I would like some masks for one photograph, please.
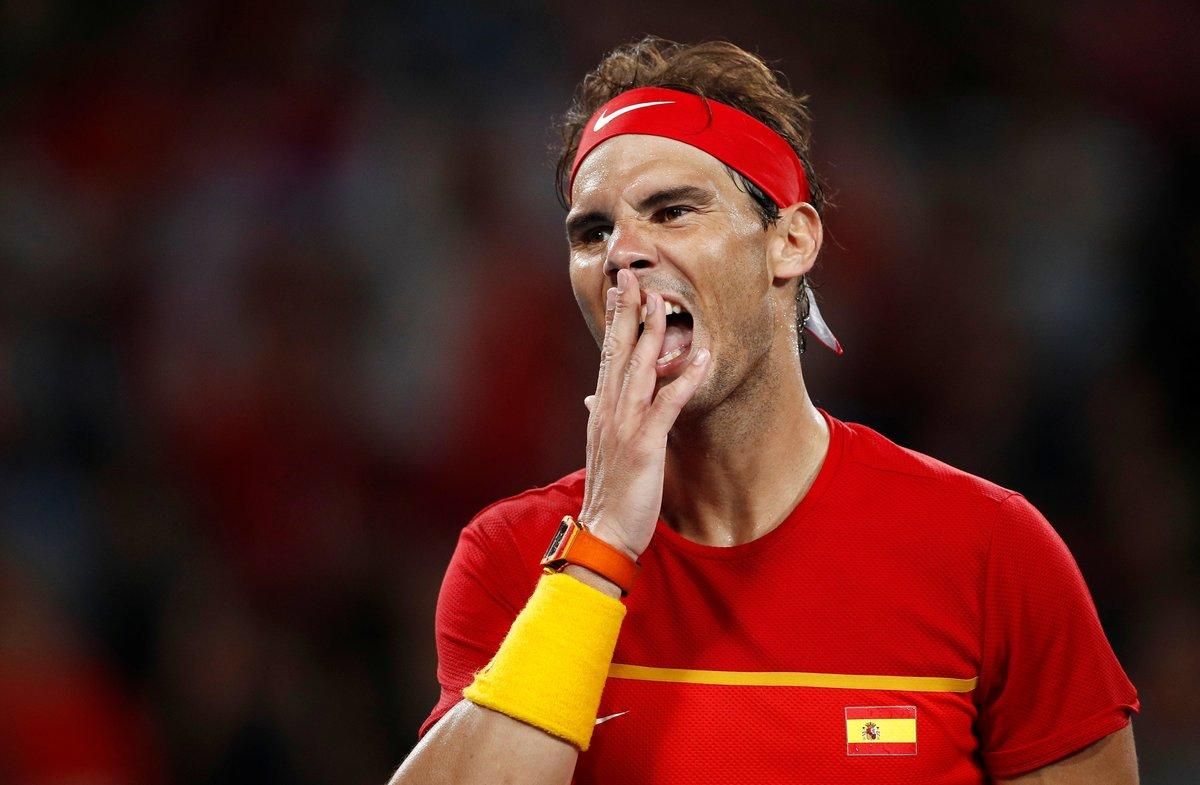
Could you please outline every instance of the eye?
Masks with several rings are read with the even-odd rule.
[[[673,221],[688,213],[693,212],[693,208],[682,205],[674,205],[661,209],[658,214],[659,219],[665,222]]]
[[[584,243],[588,244],[597,243],[603,243],[607,241],[611,234],[611,227],[594,227],[585,231],[582,238]]]
[[[569,235],[571,244],[577,246],[588,246],[607,243],[612,231],[612,227],[604,224],[594,224],[571,229]]]

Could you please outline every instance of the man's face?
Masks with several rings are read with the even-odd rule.
[[[770,349],[779,329],[786,329],[792,316],[786,306],[791,289],[775,285],[767,256],[772,232],[765,230],[751,196],[739,189],[723,164],[705,152],[673,140],[647,135],[623,135],[604,142],[585,159],[575,178],[567,223],[572,287],[583,314],[598,343],[603,340],[606,291],[615,284],[617,271],[625,267],[636,274],[643,294],[651,290],[686,312],[668,317],[667,335],[658,371],[660,385],[681,373],[691,352],[704,346],[712,353],[712,371],[687,407],[694,413],[709,410],[723,400],[753,371]]]

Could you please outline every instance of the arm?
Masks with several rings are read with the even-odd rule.
[[[470,783],[504,783],[513,782],[564,785],[571,780],[579,751],[570,744],[537,728],[463,699],[434,725],[395,774],[389,785],[430,785]],[[571,566],[565,571],[575,578],[615,598],[621,598],[621,589],[609,581],[580,567]]]
[[[392,778],[390,785],[432,785],[470,783],[504,783],[517,782],[562,785],[570,782],[579,752],[568,743],[504,715],[463,700],[453,708],[429,731]]]
[[[606,310],[606,331],[596,396],[589,396],[588,460],[583,509],[579,519],[596,535],[636,559],[650,543],[661,505],[667,433],[705,375],[708,355],[703,349],[680,377],[655,394],[654,360],[659,356],[665,333],[665,312],[659,295],[648,295],[646,325],[640,339],[637,335],[641,297],[635,276],[622,269]],[[463,699],[441,718],[396,772],[390,785],[462,784],[520,782],[535,785],[565,785],[572,776],[578,756],[576,747],[537,727],[535,715],[528,724]],[[505,671],[518,685],[528,684],[521,675],[534,661],[516,653],[535,650],[512,646],[521,633],[514,633],[536,603],[531,603],[511,629],[489,671],[477,675],[476,686],[501,672],[505,649],[514,653],[508,663],[524,663],[526,668]],[[618,600],[622,592],[615,584],[578,566],[567,567],[568,575]],[[577,713],[571,703],[572,726],[590,727],[597,707],[581,705]],[[551,697],[560,694],[550,679],[532,685]],[[540,638],[541,642],[561,642],[568,639]],[[534,703],[545,708],[553,699]],[[568,607],[548,604],[544,609]],[[599,677],[607,671],[607,659]],[[578,741],[586,749],[586,737]]]
[[[999,785],[1139,785],[1135,747],[1131,723],[1070,757],[1016,778],[995,781]]]
[[[571,780],[579,751],[569,743],[537,728],[464,699],[447,712],[429,731],[394,775],[389,785],[429,785],[473,783],[536,783],[540,785],[564,785]],[[566,571],[571,576],[614,598],[621,598],[620,588],[603,578],[580,567],[570,566]]]
[[[1110,759],[1097,756],[1097,742],[1128,731],[1130,716],[1140,710],[1136,690],[1122,669],[1108,641],[1082,575],[1069,550],[1046,519],[1020,495],[1015,494],[1002,501],[994,527],[986,582],[984,640],[979,689],[980,714],[978,721],[984,764],[995,780],[1014,779],[1045,770],[1048,778],[1092,763],[1095,756],[1107,771]],[[1066,757],[1090,748],[1079,759]],[[1052,778],[1033,782],[1059,782]]]

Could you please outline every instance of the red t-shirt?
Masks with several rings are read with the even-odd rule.
[[[576,783],[664,783],[792,782],[957,785],[1019,775],[1054,762],[1123,727],[1140,707],[1137,694],[1112,652],[1081,574],[1063,542],[1042,516],[1020,495],[896,445],[867,427],[825,416],[831,429],[830,448],[812,488],[782,525],[755,541],[731,547],[711,547],[686,540],[660,521],[633,589],[598,714],[603,719],[575,770]],[[538,562],[562,515],[577,513],[582,503],[583,471],[487,507],[464,529],[441,590],[436,621],[441,699],[420,730],[422,734],[461,698],[462,690],[493,655],[540,577]]]

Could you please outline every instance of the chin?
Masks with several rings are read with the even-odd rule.
[[[720,402],[720,396],[718,395],[710,375],[701,385],[683,408],[677,418],[676,423],[694,422],[708,415]]]

